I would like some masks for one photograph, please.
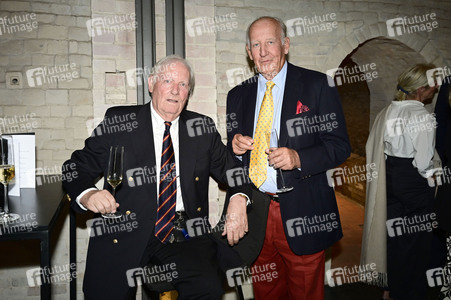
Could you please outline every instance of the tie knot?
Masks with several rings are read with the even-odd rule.
[[[271,81],[268,81],[266,82],[267,90],[272,90],[273,86],[274,88],[275,83]]]
[[[166,127],[166,129],[170,128],[172,124],[171,122],[165,121],[164,123]]]

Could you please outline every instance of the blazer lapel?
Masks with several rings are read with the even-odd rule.
[[[180,115],[179,124],[179,160],[178,164],[180,173],[180,182],[183,195],[185,210],[187,210],[189,203],[185,203],[185,199],[190,199],[186,195],[187,190],[189,189],[190,179],[193,179],[196,160],[196,153],[197,143],[192,140],[193,138],[189,136],[187,128],[187,117],[184,109]]]
[[[287,71],[282,110],[280,124],[279,143],[281,147],[287,146],[288,139],[287,120],[296,117],[297,102],[301,97],[304,84],[302,77],[300,72],[296,72],[295,68],[289,62]]]
[[[247,88],[245,93],[242,97],[243,105],[243,115],[248,115],[247,112],[255,112],[256,106],[257,89],[258,83],[258,77],[254,77],[250,79],[252,81]],[[255,114],[250,114],[250,116],[244,118],[243,123],[243,135],[253,137],[254,122],[254,118]]]
[[[150,101],[148,104],[142,106],[138,114],[137,118],[138,126],[137,130],[138,130],[137,138],[133,139],[134,154],[136,160],[142,167],[147,166],[148,168],[152,168],[156,165],[155,158],[155,151],[153,135],[153,129],[151,119]]]
[[[256,102],[258,81],[258,77],[254,77],[248,80],[252,81],[244,90],[241,101],[243,102],[242,109],[243,118],[242,121],[243,122],[241,135],[253,137],[254,123],[254,118],[255,114],[253,113],[249,114],[248,112],[255,112],[256,106]],[[243,157],[243,161],[244,165],[250,165],[250,152],[248,151]]]

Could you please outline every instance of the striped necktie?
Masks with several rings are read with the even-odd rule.
[[[157,221],[155,225],[155,235],[162,243],[166,243],[174,227],[173,220],[175,216],[176,196],[176,170],[174,152],[170,132],[171,122],[165,122],[165,130],[163,140],[161,159],[159,193],[157,215]]]
[[[272,89],[276,83],[269,81],[266,84],[267,87],[265,93],[260,109],[254,136],[254,150],[251,151],[249,177],[258,189],[263,184],[267,177],[267,156],[264,149],[269,148],[269,143],[266,132],[271,132],[273,116],[273,102]]]

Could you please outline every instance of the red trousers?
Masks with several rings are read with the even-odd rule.
[[[268,215],[266,234],[262,250],[252,267],[253,271],[253,285],[255,300],[269,299],[274,300],[278,299],[315,300],[320,300],[324,299],[325,250],[309,255],[297,255],[293,253],[289,246],[284,232],[283,223],[281,216],[279,203],[271,200]]]

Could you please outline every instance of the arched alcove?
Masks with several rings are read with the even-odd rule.
[[[362,168],[366,165],[365,152],[365,145],[368,137],[369,131],[378,112],[392,101],[395,90],[397,78],[401,72],[416,63],[425,63],[426,59],[418,52],[397,40],[381,37],[377,37],[364,42],[350,52],[341,62],[335,75],[334,80],[341,97],[351,144],[353,150],[351,157],[339,167],[347,167],[349,171],[358,167]],[[337,191],[364,205],[365,199],[365,189],[366,183],[361,176],[359,180],[335,187]]]

